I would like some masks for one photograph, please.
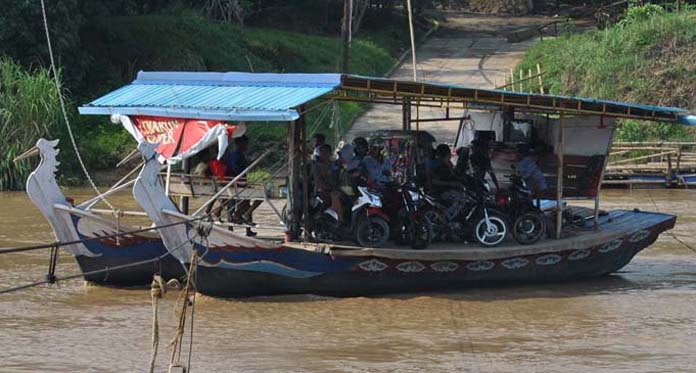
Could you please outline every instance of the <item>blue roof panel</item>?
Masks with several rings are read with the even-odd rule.
[[[151,115],[206,119],[260,121],[288,121],[297,119],[299,115],[295,108],[336,89],[340,84],[340,74],[277,74],[190,72],[140,72],[136,80],[129,85],[122,87],[79,108],[80,114],[97,115],[122,114],[127,115]]]

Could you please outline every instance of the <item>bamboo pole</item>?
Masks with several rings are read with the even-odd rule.
[[[416,58],[416,54],[415,41],[413,25],[413,20],[411,4],[411,0],[407,0],[406,3],[408,10],[409,29],[410,37],[411,49],[413,69],[413,82],[417,81]]]
[[[511,81],[510,83],[511,87],[511,91],[515,92],[514,70],[513,72],[513,69],[510,69],[510,73]]]
[[[564,132],[563,128],[564,124],[564,113],[562,110],[560,114],[558,130],[557,149],[558,165],[557,170],[556,203],[557,201],[556,218],[556,239],[560,239],[562,231],[562,219],[563,209],[562,205],[563,189],[563,183],[564,141]]]
[[[543,81],[542,77],[541,68],[539,63],[536,64],[540,89],[540,93],[543,94],[544,94]]]
[[[524,91],[523,82],[524,81],[523,70],[521,69],[520,68],[519,73],[520,87],[519,91],[522,92]]]

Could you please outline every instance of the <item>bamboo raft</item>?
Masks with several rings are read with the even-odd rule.
[[[696,185],[696,142],[615,142],[612,148],[602,184],[606,186],[623,187],[645,186],[650,187],[682,187],[686,188]]]

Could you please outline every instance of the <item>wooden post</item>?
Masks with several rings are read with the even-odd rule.
[[[343,19],[342,31],[343,51],[343,61],[342,70],[343,74],[349,74],[349,65],[350,43],[350,20],[351,16],[350,1],[352,0],[344,0]]]
[[[544,94],[543,81],[542,77],[540,64],[537,63],[536,65],[540,89],[540,93],[543,95]]]
[[[190,174],[191,167],[189,159],[184,159],[182,162],[183,176],[181,180],[182,182],[186,182],[187,179],[190,183],[189,173]],[[187,215],[189,214],[189,197],[187,196],[180,197],[179,209],[182,214]]]
[[[562,216],[563,210],[562,206],[563,188],[563,166],[564,158],[563,160],[564,146],[564,132],[563,128],[564,112],[561,110],[558,125],[557,156],[558,158],[556,196],[557,205],[556,216],[556,239],[560,239],[562,231]]]
[[[668,187],[671,186],[673,180],[672,175],[673,177],[672,159],[671,154],[672,153],[667,154],[667,185]]]
[[[308,144],[305,114],[301,114],[300,118],[297,121],[297,125],[299,126],[301,159],[302,175],[302,217],[304,232],[304,241],[307,242],[309,238],[309,232],[310,228],[309,223],[309,188],[310,184],[308,179],[309,177],[309,159],[308,155],[309,153],[307,148]],[[300,112],[304,113],[304,107],[302,107]]]
[[[514,73],[512,69],[510,69],[511,83],[511,91],[515,92],[515,84],[514,77]]]
[[[171,171],[171,164],[167,163],[167,167],[165,183],[165,195],[168,196],[170,195],[170,191]]]
[[[595,200],[594,221],[594,228],[597,229],[599,228],[599,220],[600,194],[604,176],[613,145],[613,140],[615,132],[615,128],[613,125],[610,130],[609,144],[606,152],[604,162],[598,183]]]
[[[520,68],[519,72],[520,90],[518,91],[523,92],[524,90],[524,86],[523,88],[524,81],[524,77],[522,68],[521,70]]]
[[[404,98],[403,100],[402,111],[402,128],[405,132],[411,129],[411,102],[409,98]]]
[[[288,127],[288,138],[289,142],[288,147],[289,164],[288,197],[288,207],[287,209],[290,213],[290,220],[288,228],[288,239],[293,240],[297,238],[299,233],[300,207],[300,165],[300,133],[297,121],[291,121]]]

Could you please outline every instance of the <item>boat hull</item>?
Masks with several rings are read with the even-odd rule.
[[[335,296],[353,296],[422,291],[433,291],[514,284],[559,282],[600,276],[614,272],[625,266],[638,252],[654,243],[660,233],[674,226],[676,218],[669,215],[624,211],[615,224],[627,227],[624,233],[596,233],[601,236],[592,240],[584,246],[572,240],[559,242],[560,248],[538,250],[531,246],[518,246],[507,250],[471,252],[466,248],[439,253],[428,250],[399,254],[402,250],[394,250],[392,255],[388,249],[348,252],[310,251],[289,247],[284,247],[274,250],[215,253],[198,267],[196,284],[199,292],[210,296],[223,297],[245,297],[263,295],[296,294],[311,294]],[[641,226],[637,221],[645,221]]]
[[[96,257],[76,256],[75,258],[83,274],[84,273],[97,272],[97,273],[84,275],[84,279],[90,283],[102,286],[117,287],[141,287],[149,285],[152,281],[155,274],[159,274],[166,280],[175,278],[178,279],[185,277],[185,272],[181,262],[170,256],[166,256],[160,260],[144,264],[132,265],[140,261],[132,257]],[[109,270],[111,268],[118,267],[123,266],[124,268]],[[145,260],[159,257],[153,255],[152,258],[140,259]]]
[[[139,287],[149,285],[155,274],[160,274],[165,280],[174,279],[181,279],[185,277],[185,270],[181,262],[169,254],[164,244],[159,236],[146,233],[127,235],[116,238],[107,236],[122,230],[119,226],[114,226],[112,222],[92,216],[73,212],[70,216],[79,239],[84,240],[82,244],[92,255],[76,255],[75,258],[86,281],[97,285],[117,287]],[[148,263],[136,264],[148,261]]]

